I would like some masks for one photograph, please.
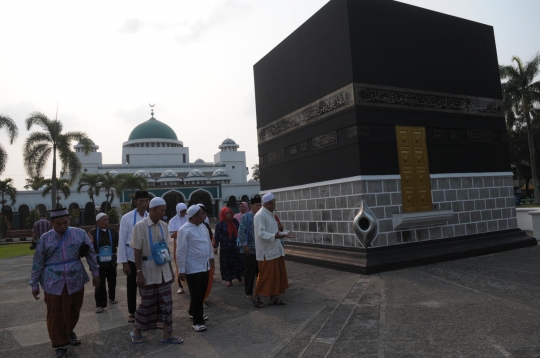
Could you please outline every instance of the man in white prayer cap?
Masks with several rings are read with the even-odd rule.
[[[177,238],[178,230],[188,221],[188,217],[186,216],[187,208],[186,203],[179,203],[176,207],[177,214],[169,221],[168,228],[173,244],[173,252],[176,252],[177,246]],[[181,281],[179,278],[177,279],[179,287],[177,294],[183,294],[184,292],[183,286]],[[179,275],[177,260],[174,254],[174,260],[176,269],[177,277]]]
[[[277,223],[273,213],[276,207],[276,201],[273,193],[267,193],[262,197],[263,207],[254,215],[254,227],[256,254],[256,258],[258,262],[259,274],[256,285],[254,296],[269,296],[269,305],[284,305],[287,303],[280,299],[278,295],[282,295],[288,287],[288,282],[284,257],[284,250],[280,240],[284,238],[293,238],[297,237],[290,232],[286,233],[279,231]]]
[[[157,197],[150,201],[149,208],[149,215],[134,226],[130,246],[134,251],[137,278],[136,282],[140,292],[141,300],[135,314],[135,326],[130,335],[133,343],[138,344],[143,342],[141,332],[162,327],[157,327],[158,321],[163,323],[163,337],[160,343],[178,344],[183,342],[182,338],[172,335],[173,330],[172,319],[172,302],[171,285],[174,280],[170,259],[170,254],[167,244],[170,239],[168,228],[166,223],[160,220],[166,212],[166,203],[163,198]]]
[[[190,292],[190,302],[189,315],[193,320],[192,328],[197,332],[201,332],[206,330],[205,321],[209,318],[204,315],[204,300],[207,289],[209,277],[209,270],[214,267],[214,257],[208,229],[202,224],[204,219],[204,209],[197,205],[191,205],[187,211],[188,223],[182,226],[178,233],[178,247],[176,253],[180,275],[182,279],[187,281]]]

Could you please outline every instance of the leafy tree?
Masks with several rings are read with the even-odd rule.
[[[260,182],[260,175],[259,164],[255,164],[250,168],[253,170],[252,177],[255,181]]]
[[[9,116],[5,116],[0,114],[0,129],[5,127],[8,133],[9,139],[9,143],[12,144],[18,135],[18,128],[13,120]],[[0,175],[4,171],[6,166],[8,155],[1,143],[0,145]]]
[[[540,102],[540,81],[535,81],[535,77],[540,73],[540,54],[536,54],[530,61],[524,64],[520,58],[516,56],[511,57],[515,65],[500,65],[499,67],[501,80],[507,80],[502,85],[504,107],[507,119],[507,125],[514,124],[518,117],[521,121],[526,123],[532,175],[534,183],[534,200],[535,204],[540,204],[540,192],[538,188],[538,179],[536,167],[535,149],[533,134],[533,129],[531,123],[531,114]]]
[[[66,179],[57,179],[57,189],[56,206],[60,205],[59,204],[60,197],[59,192],[63,193],[64,199],[66,199],[70,196],[71,192],[70,187],[70,181]],[[48,195],[52,192],[52,180],[50,179],[44,179],[43,182],[44,189],[42,193],[42,197],[46,197]]]
[[[118,211],[114,208],[113,208],[109,210],[107,214],[109,219],[109,223],[112,225],[114,225],[119,223],[119,216]]]
[[[116,177],[118,187],[116,188],[119,193],[127,190],[131,190],[130,196],[133,200],[135,190],[146,190],[148,183],[146,179],[142,177],[127,173],[119,174]]]
[[[0,196],[2,199],[0,202],[2,205],[2,209],[0,209],[0,213],[4,213],[4,205],[8,202],[7,197],[11,201],[11,205],[15,205],[17,198],[17,190],[12,184],[14,179],[8,178],[5,180],[0,180]],[[6,226],[6,220],[4,220],[4,215],[0,215],[0,232],[4,233],[8,230],[8,226]]]
[[[63,123],[56,119],[54,120],[49,119],[45,114],[38,112],[32,112],[26,120],[26,129],[29,130],[35,125],[42,128],[44,132],[34,132],[29,135],[25,143],[25,149],[23,153],[25,171],[30,177],[41,176],[49,158],[52,156],[53,163],[51,183],[51,195],[52,207],[55,207],[55,203],[57,199],[57,155],[61,163],[61,172],[69,175],[71,184],[75,181],[81,171],[81,164],[76,154],[71,148],[71,141],[77,141],[83,145],[83,151],[86,155],[92,150],[91,141],[85,133],[81,132],[69,132],[63,133]]]
[[[38,176],[34,177],[25,179],[26,183],[26,184],[24,187],[25,189],[30,190],[39,190],[42,186],[43,188],[44,177],[40,176]]]
[[[83,187],[87,187],[87,193],[93,204],[94,209],[96,206],[95,203],[94,196],[99,196],[101,189],[101,175],[97,174],[93,174],[83,173],[80,178],[78,182],[77,192],[80,194]],[[95,209],[94,210],[94,216],[95,214]]]

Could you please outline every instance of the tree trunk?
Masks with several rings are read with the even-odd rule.
[[[533,182],[534,198],[534,204],[540,204],[540,195],[538,185],[539,184],[537,175],[536,170],[536,164],[534,146],[534,141],[529,112],[527,109],[525,112],[527,127],[528,141],[529,147],[530,157],[532,177]]]
[[[56,167],[56,145],[53,145],[53,164],[52,173],[51,186],[51,190],[52,210],[57,209],[57,188]]]

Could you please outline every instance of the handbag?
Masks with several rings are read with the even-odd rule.
[[[158,223],[162,236],[163,241],[154,243],[153,241],[152,234],[150,226],[148,226],[149,237],[152,255],[154,261],[156,265],[163,265],[171,261],[170,253],[166,242],[165,241],[163,230],[160,224]]]

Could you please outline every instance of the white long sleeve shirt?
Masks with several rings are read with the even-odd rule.
[[[284,256],[284,250],[280,240],[275,238],[275,234],[279,232],[278,225],[272,212],[263,207],[255,214],[254,221],[255,247],[256,247],[256,258],[258,261],[271,260]]]
[[[176,254],[179,273],[192,274],[200,272],[205,272],[210,269],[209,260],[214,258],[213,251],[208,230],[204,224],[196,225],[188,221],[188,222],[181,227],[178,232],[177,243],[177,249]]]
[[[144,216],[139,215],[136,209],[135,209],[122,216],[120,223],[119,234],[119,242],[117,254],[117,263],[127,263],[128,261],[135,262],[134,253],[133,249],[129,245],[131,241],[132,231],[136,223],[137,223],[149,215],[145,212]]]

